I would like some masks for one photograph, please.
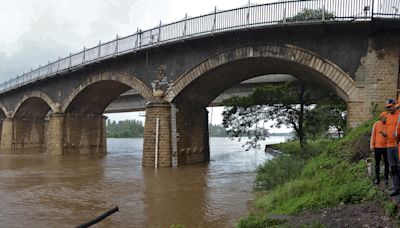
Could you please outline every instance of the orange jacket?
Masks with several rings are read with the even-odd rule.
[[[397,132],[397,125],[399,114],[399,113],[397,110],[396,112],[392,114],[390,112],[386,117],[387,135],[387,147],[395,147],[397,139],[396,141],[395,135]]]
[[[386,135],[387,129],[386,124],[385,124],[380,121],[378,121],[374,123],[372,130],[370,143],[370,147],[371,149],[380,148],[386,148],[387,146],[387,137],[383,135]]]

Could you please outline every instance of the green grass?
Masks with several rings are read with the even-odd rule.
[[[283,152],[283,155],[277,157],[272,160],[265,163],[257,168],[257,173],[255,183],[255,188],[260,191],[268,191],[276,187],[296,178],[301,174],[302,170],[305,165],[307,160],[311,157],[313,157],[325,150],[327,146],[333,140],[315,140],[309,142],[307,146],[301,151],[298,141],[291,141],[284,143],[278,144],[273,146],[273,149]]]
[[[339,205],[341,202],[346,203],[353,203],[372,198],[375,192],[374,188],[368,178],[361,178],[365,171],[364,162],[351,165],[346,162],[342,162],[338,159],[332,158],[325,154],[323,154],[309,161],[302,171],[299,177],[282,185],[278,186],[272,191],[256,200],[255,206],[265,212],[277,214],[295,214],[304,209],[317,209]]]
[[[375,187],[366,173],[366,164],[364,159],[369,155],[369,138],[372,122],[372,120],[350,131],[345,138],[338,140],[319,140],[310,142],[301,153],[297,142],[291,142],[277,145],[273,148],[286,152],[285,155],[263,165],[258,168],[255,185],[256,189],[264,191],[254,202],[255,212],[239,221],[238,227],[264,227],[275,226],[279,224],[269,224],[268,214],[283,214],[294,215],[305,209],[314,210],[337,206],[342,203],[349,204],[372,200],[380,202],[387,215],[395,215],[395,206],[384,193]],[[321,227],[321,224],[311,224],[310,227]],[[278,225],[285,227],[284,223]]]

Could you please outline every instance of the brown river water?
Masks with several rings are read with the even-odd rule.
[[[182,224],[188,227],[233,227],[241,217],[247,215],[251,200],[254,199],[253,184],[256,166],[271,158],[261,150],[245,151],[238,142],[223,138],[210,138],[211,162],[182,166],[175,168],[141,168],[142,146],[142,139],[108,139],[108,154],[103,156],[76,155],[64,156],[50,156],[43,154],[0,155],[0,227],[72,227],[87,222],[117,205],[121,210],[93,227],[168,227],[172,224]],[[266,142],[271,143],[283,141],[284,137],[272,137]]]

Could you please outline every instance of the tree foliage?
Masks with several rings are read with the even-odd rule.
[[[336,16],[332,13],[326,10],[322,9],[309,9],[305,8],[294,16],[293,17],[289,17],[285,20],[288,22],[293,22],[310,21],[314,21],[318,20],[319,21],[323,19],[324,17],[324,20],[333,20],[335,17]]]
[[[243,97],[234,97],[224,101],[225,109],[223,113],[223,124],[227,129],[229,135],[233,137],[237,137],[245,135],[250,139],[246,143],[250,149],[256,147],[259,141],[264,139],[270,135],[264,125],[266,121],[271,120],[275,121],[274,127],[288,126],[294,129],[295,135],[298,139],[302,148],[306,140],[306,131],[310,131],[314,123],[309,121],[306,128],[306,118],[311,118],[311,112],[317,103],[322,103],[331,100],[335,96],[330,92],[313,83],[301,81],[291,81],[283,84],[275,85],[266,85],[256,88],[249,96]],[[325,118],[327,122],[332,121]],[[316,126],[319,128],[323,126]]]
[[[119,122],[108,120],[107,123],[107,137],[114,138],[132,138],[143,137],[144,127],[142,122],[137,120],[129,120],[117,121]]]
[[[338,101],[328,104],[317,104],[313,109],[309,110],[306,114],[305,121],[305,125],[307,137],[314,139],[318,138],[319,136],[329,134],[339,138],[343,136],[346,130],[347,116],[346,110],[347,108],[346,103],[342,101]]]
[[[228,136],[225,128],[221,125],[219,125],[209,124],[209,132],[211,137],[226,137]]]

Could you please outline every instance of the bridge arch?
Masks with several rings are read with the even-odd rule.
[[[122,88],[114,93],[113,96],[120,95],[127,87],[134,89],[142,96],[147,100],[151,100],[152,96],[152,91],[141,81],[130,75],[126,73],[115,71],[105,71],[93,74],[86,79],[82,81],[76,86],[74,88],[70,94],[63,103],[61,110],[63,113],[68,111],[72,104],[78,97],[81,94],[90,87],[97,84],[104,82],[115,82],[115,84],[123,85],[125,88]],[[110,101],[105,101],[106,106],[113,100],[108,100]],[[110,97],[113,99],[116,97]]]
[[[23,95],[23,96],[16,105],[14,109],[11,114],[11,117],[14,118],[18,115],[21,117],[44,117],[50,109],[53,112],[60,112],[60,106],[58,103],[54,102],[52,98],[47,94],[41,91],[36,91],[31,91]]]
[[[185,164],[210,160],[208,125],[208,112],[206,108],[216,97],[226,90],[239,83],[248,79],[264,75],[277,74],[288,74],[305,81],[314,81],[328,88],[346,102],[352,100],[358,89],[353,79],[335,64],[310,51],[291,45],[267,44],[258,44],[254,45],[238,47],[226,50],[207,58],[196,66],[179,77],[167,92],[165,98],[168,102],[173,103],[178,110],[173,125],[179,137],[175,145],[175,152],[179,164]]]
[[[8,110],[3,103],[0,103],[0,111],[1,109],[0,114],[0,118],[3,117],[11,117],[11,112],[9,111]]]
[[[173,102],[184,91],[189,89],[191,84],[205,76],[213,74],[214,78],[209,77],[209,79],[218,80],[223,83],[221,90],[223,91],[233,85],[247,79],[263,74],[284,73],[299,76],[296,71],[307,72],[314,80],[318,80],[332,89],[339,96],[345,101],[348,101],[357,88],[353,79],[337,65],[313,52],[292,45],[268,44],[263,44],[259,45],[245,46],[226,50],[208,58],[196,66],[179,77],[167,93],[165,99],[169,102]],[[234,69],[236,65],[240,65],[235,69],[241,72],[241,76],[235,77],[222,77],[222,80],[215,77],[221,75],[209,73],[212,71],[230,64],[234,64],[229,67]],[[251,67],[255,66],[259,69],[251,69],[247,68],[245,73],[239,66],[245,66],[246,62]],[[266,65],[263,67],[258,65]]]
[[[19,100],[11,114],[12,119],[11,122],[7,122],[7,128],[2,130],[7,131],[8,136],[14,139],[1,144],[3,150],[13,152],[30,152],[44,152],[46,148],[47,124],[47,117],[50,112],[56,113],[60,111],[60,105],[53,100],[49,95],[41,91],[35,90],[24,94]]]

